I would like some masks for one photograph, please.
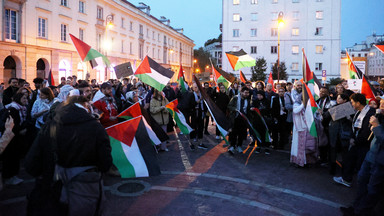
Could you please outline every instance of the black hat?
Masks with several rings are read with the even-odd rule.
[[[104,82],[100,87],[100,89],[103,89],[112,88],[111,84],[107,82]]]

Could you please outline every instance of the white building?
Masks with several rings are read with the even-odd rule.
[[[301,49],[304,48],[311,68],[319,78],[321,77],[322,71],[326,69],[327,79],[340,76],[340,51],[341,47],[340,34],[341,12],[341,0],[240,0],[223,0],[223,52],[234,51],[242,49],[254,58],[263,57],[267,60],[268,66],[267,74],[272,70],[272,65],[277,61],[278,29],[278,22],[277,20],[279,12],[283,12],[284,16],[285,25],[280,28],[280,61],[286,64],[289,81],[302,78],[302,60]],[[232,69],[227,59],[223,58],[223,70],[232,72]],[[242,70],[248,78],[252,75],[248,67],[247,69]]]
[[[368,70],[367,75],[374,80],[377,80],[374,78],[384,78],[384,53],[374,46],[373,45],[370,49],[368,57]]]
[[[204,50],[210,53],[211,57],[216,61],[217,64],[215,65],[220,68],[222,67],[222,43],[220,42],[215,42],[213,43],[208,45],[204,47]]]
[[[0,81],[7,82],[10,77],[23,78],[30,82],[37,76],[47,78],[49,70],[52,70],[55,80],[59,81],[62,76],[77,75],[79,79],[83,79],[88,71],[93,79],[103,81],[114,77],[114,73],[110,71],[105,72],[104,68],[92,69],[88,63],[82,63],[70,38],[69,33],[79,38],[108,57],[113,66],[130,61],[138,66],[142,59],[147,55],[167,68],[172,68],[173,71],[178,71],[181,63],[187,74],[186,78],[190,80],[193,61],[193,50],[194,44],[192,40],[179,31],[170,26],[170,21],[164,17],[158,19],[150,14],[150,7],[143,4],[136,6],[125,0],[8,0],[2,0],[0,4],[1,8],[0,15],[2,22],[0,30]],[[108,22],[114,25],[107,29]]]

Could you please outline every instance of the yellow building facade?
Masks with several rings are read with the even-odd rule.
[[[137,67],[145,56],[147,55],[165,67],[177,72],[182,64],[188,80],[192,80],[193,52],[194,42],[180,31],[171,27],[169,20],[164,17],[156,18],[150,14],[150,7],[143,5],[136,6],[124,0],[0,0],[2,22],[0,46],[0,82],[7,83],[10,77],[22,78],[30,82],[36,77],[47,78],[51,69],[55,82],[59,83],[60,77],[67,77],[74,74],[80,79],[85,79],[86,74],[90,73],[92,79],[96,79],[101,82],[111,78],[116,78],[112,67],[107,70],[100,65],[93,70],[88,62],[82,62],[69,36],[71,33],[103,54],[107,56],[113,66],[129,61]]]

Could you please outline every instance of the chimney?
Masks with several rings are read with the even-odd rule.
[[[183,28],[176,28],[175,30],[180,33],[183,34],[184,30]]]
[[[151,9],[149,8],[151,7],[142,2],[140,2],[138,7],[137,8],[149,15],[150,15],[150,11]]]
[[[170,19],[165,18],[167,17],[161,16],[159,21],[163,23],[168,26],[170,26]]]

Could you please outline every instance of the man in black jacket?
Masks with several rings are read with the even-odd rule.
[[[288,139],[287,135],[288,133],[286,120],[288,111],[285,107],[285,92],[284,88],[279,88],[279,92],[278,96],[272,96],[272,116],[274,120],[272,130],[272,138],[273,140],[272,145],[277,149],[283,149]]]
[[[101,173],[108,171],[112,164],[111,149],[108,135],[101,124],[89,113],[88,106],[88,100],[83,96],[73,96],[68,99],[67,104],[59,107],[53,120],[48,123],[41,129],[26,158],[25,166],[28,173],[37,178],[35,188],[33,192],[40,191],[40,193],[51,193],[50,189],[56,164],[61,170],[69,170],[75,168],[86,168],[85,171],[73,177],[70,183],[75,185],[86,184],[94,190],[88,191],[82,191],[85,187],[76,188],[80,194],[84,193],[87,194],[92,193],[92,196],[87,197],[88,201],[83,202],[83,198],[74,196],[80,202],[74,203],[69,202],[68,212],[76,211],[80,215],[95,215],[98,207],[95,203],[100,202],[102,192],[98,190],[102,187],[101,177]],[[32,193],[28,206],[28,211],[36,213],[41,211],[46,215],[52,214],[52,212],[44,212],[44,208],[49,208],[45,202],[50,195],[45,194],[45,199],[38,197],[34,199],[34,193]],[[51,207],[50,211],[58,210]],[[82,179],[87,177],[88,180]],[[89,197],[94,197],[95,199]],[[47,201],[52,202],[52,200]]]
[[[171,86],[170,81],[165,87],[163,90],[163,92],[168,101],[170,102],[176,99],[176,94],[174,90]],[[173,131],[174,123],[172,116],[169,113],[169,123],[167,125],[167,132],[171,132]]]
[[[8,88],[4,90],[3,95],[3,104],[4,106],[11,103],[13,95],[15,95],[19,88],[18,87],[18,78],[10,78],[8,82],[9,86]]]
[[[353,130],[354,136],[350,139],[350,143],[349,150],[343,158],[342,171],[342,176],[333,178],[334,181],[347,187],[351,187],[354,173],[355,169],[359,170],[370,147],[370,142],[368,139],[371,132],[369,125],[370,117],[375,114],[375,109],[369,107],[366,103],[366,98],[363,94],[357,93],[350,97],[352,105],[357,112],[353,119]]]

